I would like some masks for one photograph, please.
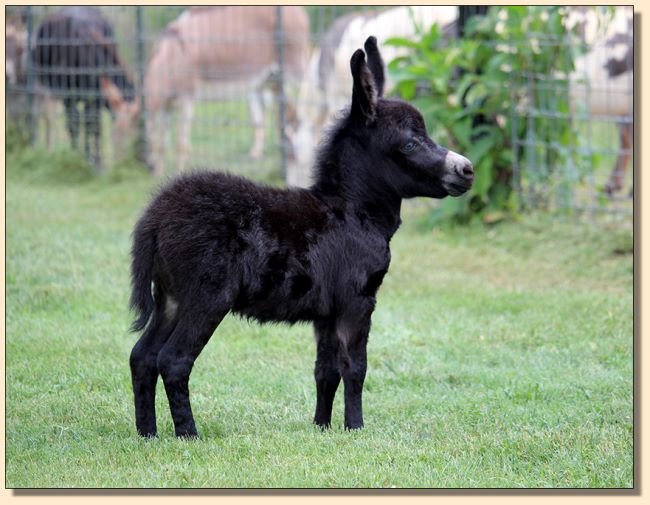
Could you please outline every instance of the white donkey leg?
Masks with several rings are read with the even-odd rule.
[[[180,99],[180,122],[178,130],[177,147],[178,158],[177,165],[178,172],[183,172],[186,168],[191,138],[191,130],[194,108],[194,100],[192,96],[187,96]]]
[[[159,177],[163,175],[165,171],[165,139],[168,133],[166,125],[166,120],[169,114],[163,109],[149,111],[147,118],[146,127],[149,150],[148,161],[152,169],[154,176]]]
[[[255,131],[254,142],[249,154],[252,159],[259,159],[262,155],[264,148],[264,105],[263,88],[256,88],[248,93],[248,101],[250,114]]]

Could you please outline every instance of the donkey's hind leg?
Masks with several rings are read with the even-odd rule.
[[[158,355],[157,362],[158,368],[163,380],[168,399],[177,437],[193,438],[198,436],[189,398],[189,377],[195,361],[198,356],[223,318],[227,314],[228,308],[221,311],[214,312],[208,317],[205,312],[201,314],[186,312],[179,320],[171,336]]]
[[[160,295],[156,297],[157,303],[152,319],[141,337],[133,348],[130,357],[130,364],[135,405],[136,427],[139,434],[146,437],[155,436],[157,432],[155,406],[155,395],[156,385],[159,373],[157,365],[157,357],[161,349],[168,339],[176,324],[174,316],[165,305],[174,306],[172,299]]]

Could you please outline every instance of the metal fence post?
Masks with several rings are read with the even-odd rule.
[[[279,115],[280,137],[281,173],[282,179],[287,183],[287,149],[286,126],[286,99],[284,89],[284,38],[282,14],[282,7],[277,5],[276,10],[277,21],[276,26],[276,45],[278,53],[278,103]]]
[[[487,14],[488,8],[490,6],[459,6],[458,33],[458,37],[463,37],[465,30],[465,24],[471,17],[480,15],[481,16]]]
[[[459,17],[457,25],[457,34],[459,38],[463,38],[465,35],[465,25],[470,18],[476,16],[483,16],[487,14],[489,6],[459,6]],[[487,121],[485,117],[481,112],[473,116],[472,121],[472,129],[474,129],[481,125],[487,124]],[[476,140],[486,133],[481,133],[480,135],[472,134],[472,140]],[[462,97],[463,103],[465,100],[466,94]],[[480,69],[478,69],[476,74],[481,74]],[[461,71],[459,77],[464,73]]]
[[[33,33],[34,29],[33,16],[33,6],[27,6],[26,10],[27,18],[27,92],[28,118],[28,142],[31,147],[35,144],[36,136],[36,129],[35,98],[35,71],[32,58],[33,44]]]
[[[147,156],[146,121],[146,116],[147,112],[145,108],[144,93],[144,65],[145,65],[144,50],[142,8],[141,6],[136,6],[136,50],[137,86],[138,92],[135,99],[139,101],[139,105],[140,113],[138,117],[138,129],[137,152],[136,156],[141,160],[146,160]]]
[[[519,160],[519,156],[520,142],[518,136],[518,118],[516,108],[516,96],[515,92],[516,86],[512,86],[511,91],[510,116],[511,114],[511,141],[513,157],[513,178],[514,188],[518,198],[518,205],[520,209],[524,208],[524,202],[522,190],[522,184]]]

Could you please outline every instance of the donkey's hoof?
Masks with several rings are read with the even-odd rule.
[[[608,197],[612,197],[618,192],[622,189],[623,184],[622,183],[615,180],[611,180],[606,183],[606,184],[604,188],[604,192]]]
[[[176,431],[176,437],[180,439],[189,440],[194,440],[199,438],[199,433],[195,430],[186,430],[184,431]]]
[[[325,431],[331,428],[331,422],[329,421],[325,421],[321,422],[316,420],[314,420],[314,425],[318,427],[321,431]]]
[[[141,437],[146,439],[157,438],[157,431],[155,430],[148,430],[144,431],[138,430],[138,435]]]
[[[187,434],[185,435],[177,435],[177,439],[183,441],[192,441],[199,440],[199,435],[197,434],[193,435]]]
[[[253,160],[258,160],[262,157],[262,153],[261,149],[252,149],[249,153],[249,157]]]

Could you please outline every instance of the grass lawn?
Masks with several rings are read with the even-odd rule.
[[[147,177],[134,175],[95,180],[73,171],[54,177],[47,165],[67,160],[53,155],[38,166],[20,170],[16,158],[9,158],[6,203],[6,487],[629,487],[633,486],[632,337],[632,230],[619,222],[594,224],[536,215],[492,227],[426,228],[427,205],[405,205],[402,228],[392,241],[393,263],[379,294],[369,346],[369,364],[364,400],[366,428],[356,432],[343,431],[342,394],[336,399],[332,430],[321,432],[310,424],[316,397],[312,373],[316,349],[308,326],[259,325],[228,316],[197,361],[191,380],[193,405],[201,440],[176,441],[162,383],[158,386],[158,439],[142,440],[135,433],[128,356],[136,336],[128,333],[129,253],[131,227],[155,186]]]

